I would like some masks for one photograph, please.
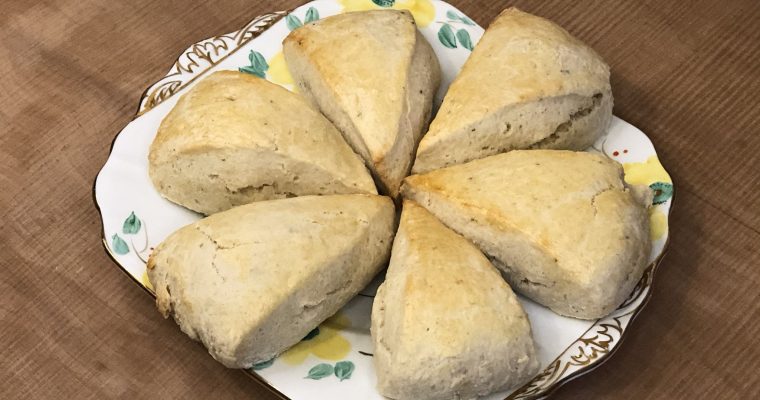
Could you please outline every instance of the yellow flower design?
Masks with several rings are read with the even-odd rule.
[[[304,362],[310,353],[321,359],[336,361],[344,359],[348,354],[351,348],[350,342],[341,335],[339,331],[351,326],[350,320],[346,316],[339,312],[324,322],[319,327],[319,334],[312,338],[307,340],[303,340],[291,348],[281,355],[280,359],[290,365],[298,365]]]
[[[627,183],[635,185],[645,185],[649,186],[656,183],[672,183],[671,178],[662,166],[655,154],[644,162],[640,163],[624,163],[623,166],[625,173],[625,179]],[[658,207],[653,207],[649,209],[650,223],[650,231],[651,239],[655,241],[663,237],[668,230],[668,221],[667,216]]]
[[[148,277],[147,272],[147,268],[143,273],[142,278],[141,276],[141,281],[144,287],[148,288],[151,292],[155,292],[155,291]]]
[[[624,163],[623,166],[625,173],[625,179],[627,183],[637,185],[649,185],[655,182],[665,182],[670,183],[672,180],[659,161],[656,155],[655,154],[642,163]]]
[[[406,10],[410,11],[419,27],[425,27],[431,23],[435,17],[435,8],[430,0],[397,0],[392,2],[388,1],[385,3],[392,3],[391,8],[399,10]],[[371,0],[338,0],[343,7],[343,12],[370,10],[384,8],[379,6]]]
[[[295,91],[294,81],[285,62],[284,53],[281,51],[276,54],[268,61],[269,67],[266,74],[268,80],[272,82],[286,87],[294,91]]]
[[[649,209],[650,223],[650,236],[652,241],[656,241],[664,236],[668,230],[668,223],[667,216],[661,211],[657,208],[653,207]]]

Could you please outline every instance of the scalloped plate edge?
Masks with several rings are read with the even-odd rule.
[[[533,379],[509,395],[505,400],[541,399],[548,397],[562,385],[591,371],[603,364],[618,348],[625,337],[626,329],[645,307],[652,295],[651,285],[658,266],[667,252],[670,237],[669,233],[660,253],[650,265],[629,299],[614,313],[597,321],[561,354]],[[147,88],[141,96],[134,119],[138,118],[179,92],[243,46],[294,10],[273,12],[256,17],[236,31],[202,40],[188,47],[176,60],[165,76]],[[120,263],[108,244],[104,229],[102,212],[96,196],[97,175],[93,183],[92,193],[94,205],[101,217],[101,242],[107,255],[131,280],[153,297],[154,293]],[[259,374],[250,370],[243,371],[264,386],[272,393],[282,399],[290,400]],[[668,227],[676,194],[671,198],[667,221]],[[112,140],[109,152],[109,157],[120,132]],[[569,352],[575,349],[580,350],[581,358]],[[608,336],[606,340],[592,340],[600,335]]]

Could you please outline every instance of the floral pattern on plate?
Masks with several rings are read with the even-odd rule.
[[[101,213],[104,246],[117,265],[141,286],[152,293],[144,264],[153,247],[178,228],[197,220],[201,216],[164,200],[153,188],[147,174],[147,151],[159,124],[180,96],[207,73],[217,70],[240,70],[260,76],[292,90],[294,85],[282,55],[281,40],[292,30],[303,24],[343,12],[383,8],[406,9],[412,13],[421,31],[436,52],[442,68],[442,84],[435,100],[439,105],[449,85],[483,34],[483,29],[463,13],[445,2],[434,0],[317,0],[288,12],[278,11],[255,18],[239,30],[204,40],[190,46],[179,58],[164,78],[147,89],[141,100],[136,118],[114,139],[112,151],[95,184],[95,201]],[[614,117],[609,132],[588,151],[600,151],[623,164],[627,182],[650,185],[657,193],[651,212],[653,247],[650,259],[652,264],[628,300],[614,313],[595,322],[561,317],[524,298],[520,299],[531,321],[543,370],[522,388],[489,396],[491,400],[542,398],[565,382],[594,368],[615,351],[631,321],[642,308],[650,295],[654,269],[662,256],[668,239],[668,216],[673,199],[674,188],[672,180],[661,164],[649,139],[635,127]],[[333,317],[327,320],[295,346],[275,359],[255,365],[248,373],[291,399],[384,399],[376,392],[371,340],[369,331],[373,291],[383,279],[379,277]]]

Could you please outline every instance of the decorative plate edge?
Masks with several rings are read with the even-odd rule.
[[[533,400],[546,399],[563,385],[593,371],[607,361],[619,348],[626,336],[626,330],[646,306],[652,296],[652,283],[657,269],[667,252],[671,238],[669,231],[663,250],[648,267],[630,297],[618,310],[625,308],[646,292],[639,306],[627,313],[619,315],[612,314],[598,320],[535,377],[505,398],[504,400]],[[207,71],[234,53],[241,47],[258,36],[278,21],[294,10],[278,11],[257,16],[237,31],[205,39],[192,45],[182,52],[165,76],[145,89],[141,96],[133,119],[138,118],[172,96],[203,75]],[[617,341],[610,336],[609,349],[602,352],[596,351],[580,369],[563,376],[571,365],[567,360],[562,360],[571,348],[584,344],[589,347],[578,347],[583,352],[592,346],[605,347],[583,337],[604,327],[606,320],[616,320],[628,316],[626,324],[620,324],[620,334]],[[97,201],[95,189],[99,172],[93,181],[92,192],[93,203],[101,218],[101,242],[108,257],[127,276],[154,299],[155,294],[121,265],[110,250],[105,234],[101,209]],[[291,400],[253,370],[243,370],[244,373],[256,381],[281,400]],[[675,191],[674,191],[667,216],[669,227],[675,201]],[[110,156],[119,133],[112,140],[109,152]],[[563,368],[559,374],[552,372]]]
[[[257,37],[275,23],[294,10],[278,11],[257,16],[237,31],[203,40],[192,45],[182,52],[164,77],[154,83],[144,90],[140,98],[133,120],[141,116],[175,94],[201,76],[208,70],[225,59],[251,40]],[[101,244],[106,254],[119,270],[151,297],[155,300],[155,293],[147,287],[128,271],[116,258],[107,242],[102,212],[96,196],[96,187],[100,170],[93,180],[91,192],[92,200],[101,222]],[[260,375],[250,370],[243,370],[245,374],[264,387],[273,395],[281,400],[292,400],[274,387]],[[116,140],[120,136],[121,131],[114,135],[109,148],[107,160],[111,156]],[[193,60],[189,55],[194,55],[199,59]]]
[[[653,293],[652,285],[656,271],[667,253],[672,238],[669,233],[662,250],[656,258],[648,267],[631,296],[617,310],[623,309],[633,301],[637,300],[642,293],[646,289],[640,304],[628,313],[614,316],[616,312],[598,320],[575,341],[568,346],[564,351],[536,376],[508,396],[503,400],[537,400],[546,399],[567,383],[593,371],[611,358],[621,346],[631,325],[651,300]],[[623,317],[628,317],[625,326],[621,327],[619,336],[616,341],[611,335],[607,335],[610,340],[606,345],[599,341],[591,341],[584,337],[591,332],[600,333],[607,330],[605,326],[607,320],[617,320]],[[587,355],[586,350],[591,349],[592,356],[588,356],[588,361],[579,369],[568,374],[564,375],[572,364],[572,361],[562,360],[567,357],[576,362],[577,356],[567,356],[569,349],[586,344],[586,347],[578,347],[582,355]],[[670,218],[675,202],[675,192],[674,190],[668,215],[668,226],[670,226]],[[557,375],[553,372],[561,368],[561,372]],[[604,351],[597,351],[594,346],[601,348]],[[555,379],[546,379],[547,376]],[[638,292],[638,296],[632,296]]]
[[[190,46],[181,53],[165,76],[147,88],[143,93],[139,102],[137,111],[134,118],[141,116],[181,90],[214,66],[233,54],[241,47],[256,37],[293,10],[277,11],[256,17],[237,31],[205,39]]]

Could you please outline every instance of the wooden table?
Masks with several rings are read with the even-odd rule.
[[[242,373],[223,368],[156,311],[152,300],[111,263],[100,244],[101,224],[92,200],[92,181],[106,159],[112,138],[133,116],[141,91],[164,74],[172,61],[189,43],[235,29],[262,12],[294,7],[298,2],[228,0],[209,2],[71,0],[21,1],[0,1],[0,278],[0,398],[93,398],[274,399],[267,391]],[[759,398],[760,387],[760,123],[760,1],[525,1],[513,2],[525,10],[553,19],[597,49],[612,66],[616,114],[649,133],[676,184],[677,194],[671,222],[672,244],[655,280],[653,300],[632,326],[625,344],[610,361],[596,371],[563,387],[555,396],[564,399],[634,399]],[[455,2],[457,6],[485,26],[507,3],[483,0]]]

